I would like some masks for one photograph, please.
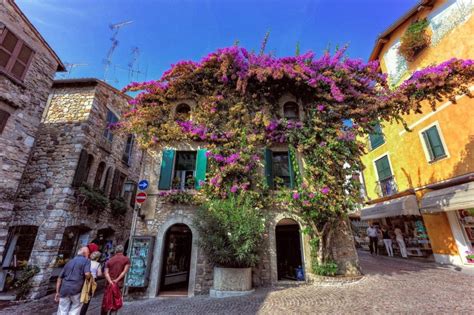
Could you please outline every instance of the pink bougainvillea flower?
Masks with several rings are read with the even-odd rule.
[[[315,196],[315,194],[314,193],[310,193],[308,196],[310,197],[308,198],[314,198]]]
[[[294,192],[292,196],[294,200],[298,200],[300,198],[300,194],[298,192]]]
[[[232,193],[236,193],[238,190],[238,186],[235,185],[231,187],[230,190]]]
[[[324,105],[318,105],[317,108],[317,110],[321,112],[322,111],[324,111],[325,107]]]
[[[322,194],[326,195],[330,192],[330,188],[326,186],[327,187],[324,187],[320,190]]]

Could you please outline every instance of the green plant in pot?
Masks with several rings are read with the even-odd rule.
[[[255,202],[250,194],[232,194],[228,199],[210,199],[197,212],[193,224],[199,233],[199,246],[203,249],[211,263],[215,266],[214,273],[214,285],[213,290],[224,291],[251,291],[251,269],[259,260],[259,254],[263,244],[263,237],[265,230],[265,217],[260,208],[255,206]]]
[[[401,43],[399,49],[400,54],[408,61],[413,62],[417,54],[431,43],[431,38],[427,31],[430,22],[426,19],[421,19],[411,24],[407,29],[401,38]]]
[[[124,199],[120,197],[111,201],[110,205],[111,211],[114,216],[121,216],[125,215],[128,209],[128,207],[125,200]]]
[[[89,209],[92,210],[96,210],[100,211],[105,209],[108,205],[109,201],[107,197],[103,194],[103,192],[98,189],[95,189],[86,184],[83,184],[79,189],[80,194],[85,197],[84,201],[84,205]]]

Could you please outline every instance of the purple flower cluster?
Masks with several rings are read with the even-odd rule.
[[[293,120],[288,121],[284,119],[278,120],[272,120],[269,124],[265,129],[266,134],[266,138],[272,142],[277,143],[285,143],[287,140],[288,132],[295,129],[299,129],[303,127],[302,122],[298,121],[291,121]]]
[[[350,131],[343,131],[338,137],[339,140],[344,141],[351,142],[349,141],[354,141],[356,138],[356,136],[354,132]]]

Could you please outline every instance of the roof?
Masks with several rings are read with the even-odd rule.
[[[95,78],[73,78],[71,79],[66,79],[54,80],[53,85],[52,87],[55,88],[71,86],[71,87],[86,86],[95,86],[100,85],[108,89],[117,94],[119,94],[123,96],[127,99],[132,99],[132,97],[124,93],[116,88],[105,82],[99,79]]]
[[[437,0],[421,0],[415,6],[402,16],[377,37],[374,48],[371,53],[369,59],[371,61],[377,59],[379,54],[383,47],[388,41],[391,34],[403,24],[410,19],[420,11],[425,8],[433,7],[433,3]]]
[[[65,72],[66,68],[56,53],[49,45],[40,33],[29,20],[13,0],[7,0],[7,1],[14,9],[18,14],[30,28],[33,32],[39,39],[41,42],[45,47],[51,54],[58,63],[57,71],[61,72]]]

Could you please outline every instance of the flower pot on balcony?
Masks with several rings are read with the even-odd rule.
[[[210,296],[216,298],[228,297],[235,296],[240,296],[250,294],[255,291],[252,288],[252,268],[235,268],[215,267],[214,272],[213,287],[210,291]]]

